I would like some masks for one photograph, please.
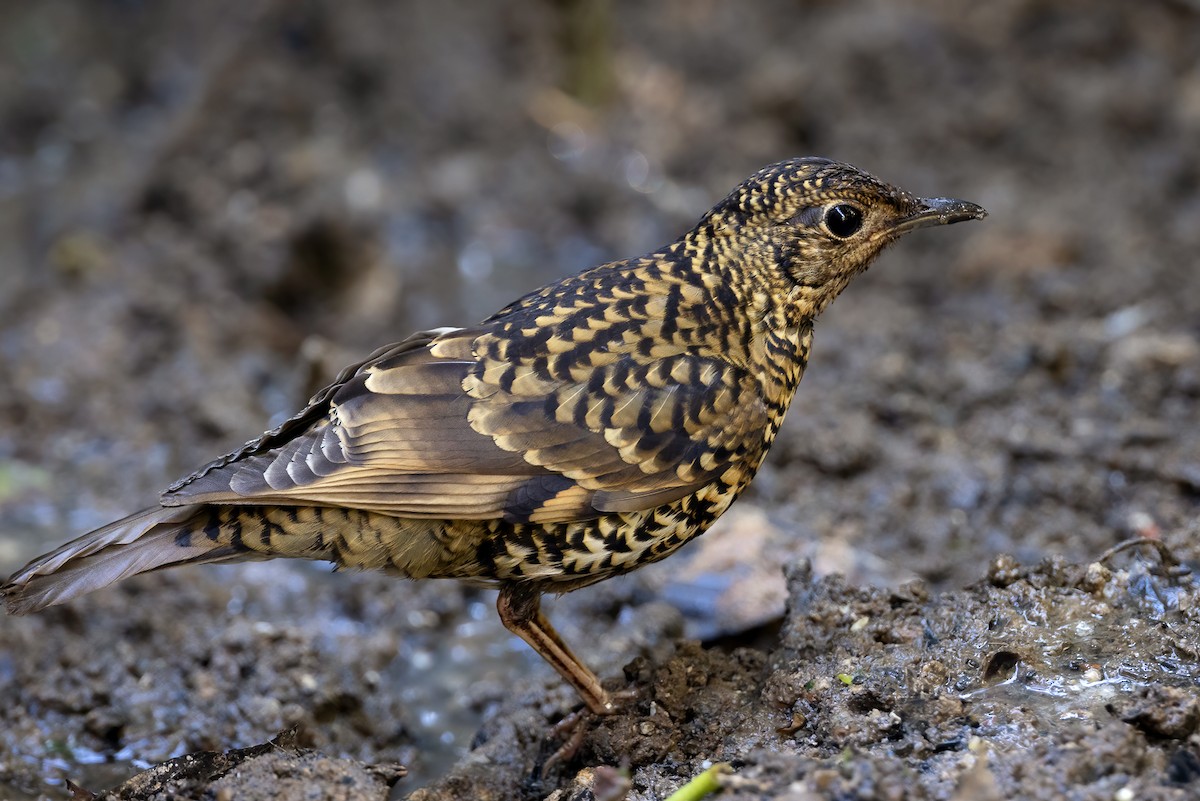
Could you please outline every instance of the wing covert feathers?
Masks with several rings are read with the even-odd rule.
[[[493,321],[473,329],[438,329],[381,350],[344,372],[290,421],[166,490],[162,504],[313,504],[345,507],[405,517],[553,523],[592,519],[605,513],[643,510],[674,501],[700,488],[746,457],[770,421],[751,373],[683,348],[660,348],[655,357],[645,355],[638,320],[614,319],[589,335],[587,354],[576,353],[552,333],[556,319],[541,313],[530,328],[524,319]]]

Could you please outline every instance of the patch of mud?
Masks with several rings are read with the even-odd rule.
[[[94,794],[84,788],[72,787],[73,800],[82,801],[129,801],[194,798],[211,798],[215,801],[267,801],[271,799],[317,797],[331,801],[366,801],[370,799],[387,800],[392,785],[405,775],[405,768],[397,765],[366,765],[352,760],[331,758],[314,751],[296,747],[294,729],[267,743],[222,753],[203,752],[172,759],[136,775],[118,787],[100,794]]]
[[[554,741],[528,734],[546,722],[524,710],[503,714],[485,726],[471,755],[444,780],[407,797],[415,801],[451,801],[470,788],[485,798],[545,799],[553,786],[568,785],[578,765],[613,767],[629,773],[629,799],[660,799],[714,762],[729,762],[736,772],[724,778],[725,798],[1115,798],[1191,798],[1200,774],[1200,706],[1197,702],[1200,586],[1190,577],[1175,579],[1151,574],[1142,561],[1115,572],[1101,565],[1076,566],[1053,560],[1030,570],[999,558],[985,580],[965,590],[931,596],[919,581],[894,590],[851,586],[838,577],[815,579],[807,562],[788,570],[789,608],[778,649],[707,648],[683,640],[672,657],[656,665],[639,658],[625,667],[625,678],[638,697],[617,715],[589,723],[576,760],[547,777],[538,771]]]

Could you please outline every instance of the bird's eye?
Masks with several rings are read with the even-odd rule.
[[[863,216],[861,210],[855,206],[843,203],[832,206],[825,212],[824,223],[829,232],[835,236],[843,239],[848,238],[860,230],[863,223]]]

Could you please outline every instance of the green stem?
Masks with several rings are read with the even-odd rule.
[[[702,798],[721,789],[718,775],[731,772],[731,766],[727,763],[716,763],[692,779],[669,796],[665,801],[697,801]]]

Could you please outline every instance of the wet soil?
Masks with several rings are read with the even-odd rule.
[[[1200,789],[1200,636],[1193,579],[1161,570],[1154,551],[1098,556],[1127,537],[1164,541],[1186,568],[1200,561],[1200,10],[1191,2],[1091,2],[1085,10],[1037,0],[785,4],[522,2],[462,10],[437,2],[217,2],[201,4],[7,4],[0,48],[0,574],[60,541],[149,503],[168,481],[282,419],[346,362],[418,328],[475,321],[527,289],[597,262],[643,252],[671,240],[754,168],[790,155],[819,154],[851,161],[919,194],[965,197],[990,209],[987,221],[907,237],[821,318],[810,369],[774,450],[748,494],[710,533],[664,563],[552,602],[553,620],[608,682],[635,695],[617,716],[583,722],[575,756],[545,765],[562,741],[547,734],[577,703],[547,668],[499,628],[491,594],[447,583],[416,584],[277,563],[168,572],[140,578],[38,616],[0,621],[0,798],[69,798],[64,781],[118,798],[662,798],[713,762],[729,762],[725,798],[1192,798]]]
[[[913,582],[892,590],[851,586],[839,575],[816,580],[807,561],[788,569],[789,608],[776,645],[770,649],[705,647],[694,641],[680,642],[671,658],[657,663],[638,657],[623,672],[638,694],[621,715],[591,723],[575,760],[584,765],[619,766],[628,773],[630,798],[661,798],[712,762],[728,762],[735,772],[724,781],[728,798],[1113,798],[1125,787],[1138,798],[1185,798],[1200,772],[1195,750],[1200,724],[1196,583],[1152,576],[1141,566],[1115,572],[1097,563],[1082,569],[1054,560],[1029,570],[1001,557],[993,564],[986,579],[965,590],[930,595],[925,583]],[[507,798],[521,785],[527,798],[537,798],[575,771],[537,775],[547,746],[506,736],[514,720],[530,726],[537,722],[520,711],[483,726],[473,757],[436,785],[410,797],[427,801],[466,797]],[[572,781],[582,787],[593,778],[585,770]],[[514,741],[525,757],[513,763]]]

